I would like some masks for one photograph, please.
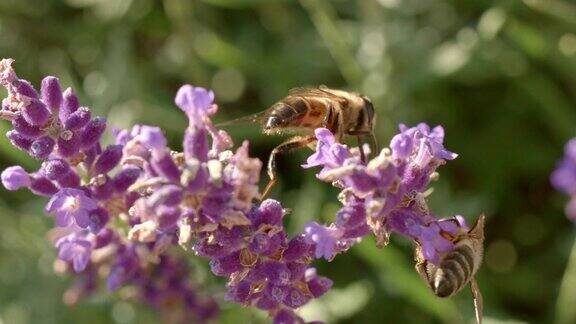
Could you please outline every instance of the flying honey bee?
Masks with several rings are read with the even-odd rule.
[[[483,249],[485,216],[481,214],[473,227],[467,232],[457,236],[444,232],[441,234],[446,238],[450,240],[454,243],[454,249],[450,252],[441,258],[439,265],[435,265],[426,261],[423,255],[421,246],[417,245],[415,253],[416,265],[416,270],[433,291],[436,296],[441,297],[448,297],[454,295],[460,291],[466,284],[470,283],[474,302],[476,322],[480,324],[482,320],[482,313],[483,305],[482,296],[475,278],[475,275],[481,264],[483,256]]]
[[[362,146],[364,136],[369,136],[374,146],[377,146],[373,132],[375,114],[373,105],[369,98],[356,93],[332,89],[322,86],[315,88],[297,88],[290,90],[288,95],[262,112],[220,124],[219,126],[248,122],[258,123],[262,126],[264,134],[296,133],[301,135],[292,137],[275,147],[270,154],[267,167],[267,172],[270,180],[263,193],[262,197],[266,196],[277,181],[276,170],[276,159],[278,154],[288,152],[304,146],[312,147],[316,141],[314,129],[324,127],[328,129],[335,135],[337,142],[342,142],[345,135],[356,136],[358,140],[362,159],[366,159]]]

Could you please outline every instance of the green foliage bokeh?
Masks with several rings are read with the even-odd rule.
[[[220,109],[218,122],[260,111],[285,95],[291,87],[319,84],[361,92],[372,98],[377,110],[377,138],[385,146],[399,123],[413,124],[421,121],[445,126],[447,148],[461,155],[441,169],[429,203],[438,216],[464,215],[470,223],[483,211],[488,216],[485,263],[479,274],[488,321],[570,322],[576,284],[562,280],[574,239],[573,224],[562,214],[566,198],[549,187],[549,174],[562,154],[563,144],[576,133],[576,4],[567,0],[514,0],[486,1],[428,0],[293,1],[253,0],[65,0],[0,0],[0,56],[14,58],[18,74],[38,85],[44,75],[54,75],[77,90],[82,104],[107,117],[112,127],[128,127],[139,122],[163,127],[174,149],[179,149],[186,122],[172,100],[179,85],[187,83],[214,89]],[[45,201],[25,192],[0,192],[0,323],[156,323],[159,317],[143,306],[122,301],[119,295],[103,292],[71,308],[63,304],[60,297],[71,280],[55,276],[51,265],[56,253],[45,237],[53,221],[42,214]],[[330,262],[316,262],[319,271],[336,281],[332,292],[303,310],[306,320],[322,319],[332,323],[458,323],[472,320],[471,294],[466,290],[453,299],[439,300],[424,286],[413,269],[413,245],[406,240],[394,238],[390,245],[378,251],[371,238]],[[302,170],[299,166],[309,153],[304,150],[280,159],[281,181],[272,194],[292,210],[289,227],[295,233],[310,219],[331,220],[338,206],[334,189],[315,179],[313,170]],[[262,136],[257,126],[228,128],[235,141],[250,140],[252,154],[264,159],[280,138]],[[221,323],[265,322],[263,313],[223,303]],[[0,139],[0,167],[21,164],[31,170],[38,165],[11,147],[3,135]],[[221,297],[224,284],[206,273],[205,265],[196,265],[194,273]],[[4,133],[10,126],[4,121],[0,127]]]

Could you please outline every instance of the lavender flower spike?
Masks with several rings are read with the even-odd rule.
[[[314,247],[316,258],[323,257],[329,260],[348,249],[371,231],[376,235],[378,245],[382,246],[387,244],[390,233],[395,232],[411,238],[423,246],[425,258],[432,263],[438,263],[440,256],[450,251],[454,244],[441,236],[440,222],[428,210],[424,194],[438,166],[443,165],[445,161],[454,159],[458,156],[443,147],[444,131],[440,125],[432,129],[427,125],[422,123],[414,127],[400,126],[400,133],[393,137],[390,143],[390,148],[386,148],[370,161],[363,163],[358,149],[350,149],[345,145],[336,142],[333,134],[326,129],[317,129],[315,133],[318,140],[316,152],[308,158],[304,168],[320,166],[322,170],[316,175],[321,179],[343,189],[340,197],[344,205],[337,215],[335,222],[328,226],[312,223],[308,224],[305,228],[306,241]],[[455,235],[458,229],[441,229]]]

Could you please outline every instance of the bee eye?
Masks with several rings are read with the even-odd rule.
[[[369,124],[370,123],[372,123],[375,114],[374,109],[374,107],[371,101],[368,97],[364,96],[362,96],[364,103],[365,104],[364,111],[366,111],[367,116]]]

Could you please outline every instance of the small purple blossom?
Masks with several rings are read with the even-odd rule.
[[[97,202],[87,196],[82,190],[67,188],[61,190],[51,198],[46,207],[46,211],[55,216],[56,224],[61,227],[67,227],[72,225],[76,225],[82,228],[87,228],[90,224],[89,213],[97,207]]]
[[[205,116],[214,114],[217,110],[213,104],[214,98],[214,93],[210,90],[199,87],[194,87],[190,85],[184,85],[177,92],[175,100],[176,105],[190,116]]]
[[[341,230],[335,227],[329,228],[321,225],[315,222],[307,224],[304,228],[304,232],[306,236],[308,244],[314,244],[315,248],[315,258],[324,258],[327,260],[331,260],[334,256],[337,249],[338,240],[341,238]]]
[[[71,234],[60,239],[56,242],[56,246],[59,250],[58,257],[61,259],[72,263],[75,272],[79,272],[83,271],[87,266],[89,262],[92,251],[92,246],[91,242],[86,239],[75,234]]]

